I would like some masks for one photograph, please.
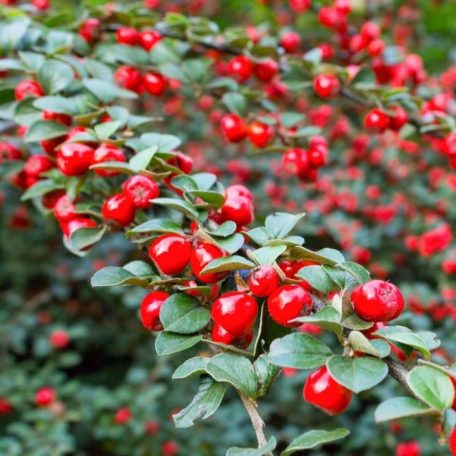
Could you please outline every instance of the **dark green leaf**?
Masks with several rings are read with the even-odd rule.
[[[195,345],[201,341],[203,337],[202,335],[197,335],[191,336],[181,335],[170,333],[164,331],[159,333],[156,339],[155,343],[155,347],[157,354],[161,356],[166,355],[172,354],[178,352],[183,351]]]
[[[418,416],[427,414],[433,410],[421,402],[411,397],[396,397],[394,398],[388,399],[377,406],[375,413],[375,421],[378,423],[405,418]]]
[[[293,440],[281,454],[281,456],[288,456],[298,451],[315,448],[317,446],[332,442],[344,438],[350,434],[350,430],[343,428],[338,428],[330,431],[322,430],[312,430],[305,433]]]

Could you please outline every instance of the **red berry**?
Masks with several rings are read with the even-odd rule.
[[[408,121],[408,115],[404,108],[403,108],[399,106],[393,106],[388,108],[389,110],[394,112],[394,114],[389,116],[389,128],[390,128],[395,131],[399,131]]]
[[[226,273],[209,273],[201,274],[201,272],[211,261],[225,256],[225,252],[216,245],[208,243],[200,243],[192,251],[190,259],[191,270],[195,277],[200,281],[204,283],[213,283],[219,281],[227,275]]]
[[[316,147],[311,147],[307,152],[307,156],[309,164],[313,167],[318,168],[323,166],[327,164],[328,158],[328,150],[326,146],[320,146]]]
[[[306,11],[310,8],[311,2],[311,0],[289,0],[289,5],[293,12],[298,13],[302,13]]]
[[[282,326],[292,327],[299,326],[300,323],[291,322],[296,318],[304,314],[308,315],[312,308],[312,298],[308,291],[298,285],[285,285],[276,289],[268,298],[267,305],[269,313],[272,319]]]
[[[149,420],[145,425],[145,431],[148,436],[153,436],[157,434],[160,428],[160,424],[156,421],[152,420]]]
[[[98,39],[99,35],[99,30],[101,23],[100,19],[93,18],[89,18],[83,22],[79,29],[79,33],[82,38],[89,43],[92,43]]]
[[[164,302],[168,299],[169,295],[168,293],[161,291],[154,291],[145,295],[141,303],[140,308],[140,315],[141,321],[144,327],[149,330],[154,331],[158,331],[162,330],[162,326],[159,317],[160,309]]]
[[[140,37],[140,43],[143,48],[148,51],[152,49],[155,45],[157,42],[161,40],[161,36],[160,33],[154,30],[148,30],[150,31],[145,31],[141,32]]]
[[[279,66],[277,62],[271,58],[267,58],[267,59],[261,62],[254,64],[253,71],[257,78],[264,82],[269,82],[277,75],[279,70]]]
[[[63,113],[59,113],[46,110],[42,112],[42,116],[43,120],[52,120],[64,124],[62,125],[70,126],[72,122],[72,117],[69,115]]]
[[[418,442],[414,441],[410,441],[412,442],[404,442],[397,445],[395,453],[395,456],[421,456],[421,448]]]
[[[149,248],[149,256],[163,274],[172,275],[178,274],[184,270],[189,262],[192,249],[190,242],[183,236],[178,234],[164,234],[153,241]]]
[[[211,340],[215,342],[222,343],[228,345],[232,345],[236,338],[235,336],[224,329],[220,324],[216,323],[214,323],[211,333]]]
[[[252,200],[246,197],[234,197],[230,198],[227,198],[224,204],[221,209],[221,217],[222,221],[226,221],[230,220],[236,223],[238,227],[250,224],[254,218],[254,209],[253,205]]]
[[[13,407],[11,403],[8,399],[1,397],[0,398],[0,416],[4,415],[2,416],[8,415],[12,412],[13,408]]]
[[[120,149],[114,146],[110,145],[102,145],[95,150],[93,158],[93,164],[98,164],[106,162],[126,162],[126,158],[124,152]],[[105,177],[109,177],[117,175],[119,173],[116,171],[100,169],[94,169],[94,171],[97,175]]]
[[[114,79],[118,85],[126,89],[133,91],[139,91],[142,86],[143,82],[143,78],[140,72],[136,69],[130,66],[124,65],[117,69],[114,75]]]
[[[93,163],[94,150],[90,147],[86,145],[78,143],[69,143],[63,145],[57,152],[57,167],[65,176],[78,176],[85,173]]]
[[[380,28],[375,22],[369,21],[362,25],[360,32],[364,39],[368,42],[370,42],[374,40],[379,38],[381,32]]]
[[[54,190],[50,192],[43,195],[42,200],[41,199],[43,205],[46,209],[53,210],[59,198],[65,194],[65,190]]]
[[[125,194],[127,194],[135,207],[141,209],[147,209],[152,205],[151,201],[159,196],[159,185],[151,178],[141,175],[137,175],[129,178],[123,183],[122,187]]]
[[[40,11],[44,11],[50,8],[50,0],[32,0],[32,3],[35,8]]]
[[[40,155],[32,155],[27,159],[25,163],[24,168],[25,173],[29,176],[38,178],[43,173],[53,168],[53,164],[50,159],[44,156]]]
[[[157,96],[161,96],[165,91],[168,86],[168,81],[164,76],[159,73],[155,72],[150,72],[144,75],[144,85],[146,90],[152,95]]]
[[[35,402],[37,406],[43,407],[47,406],[53,402],[55,400],[56,396],[54,389],[50,387],[43,387],[39,389],[38,389],[35,394]]]
[[[280,44],[284,49],[287,53],[293,53],[298,51],[300,47],[301,43],[301,40],[300,35],[294,32],[285,32],[280,38]]]
[[[119,44],[135,45],[138,43],[140,36],[138,32],[135,28],[131,27],[120,27],[116,32],[116,37]]]
[[[450,452],[452,456],[456,456],[456,426],[451,432],[449,438],[449,442],[448,440]]]
[[[224,135],[229,142],[239,142],[243,140],[247,135],[247,126],[244,120],[240,117],[234,114],[228,114],[222,117],[220,124],[221,129]]]
[[[262,265],[254,269],[251,273],[250,272],[248,283],[250,291],[256,296],[261,297],[267,297],[276,290],[280,283],[280,278],[277,272],[273,266],[267,265]]]
[[[74,203],[66,193],[57,200],[54,206],[53,210],[55,216],[59,222],[67,222],[77,217],[78,217]]]
[[[241,337],[246,335],[251,331],[256,319],[258,311],[258,305],[255,299],[243,292],[236,291],[233,291],[222,294],[213,304],[211,313],[212,319],[235,337]]]
[[[20,150],[20,149],[9,143],[0,141],[0,164],[2,164],[7,161],[18,160],[22,159],[22,154]]]
[[[67,238],[71,237],[72,233],[81,228],[92,228],[97,226],[94,221],[86,217],[81,216],[70,220],[67,222],[62,222],[61,227],[64,234]]]
[[[335,381],[331,376],[324,365],[317,370],[310,374],[304,385],[303,392],[303,397],[305,401],[312,404],[328,414],[333,416],[338,415],[347,409],[350,404],[352,397],[352,392]]]
[[[340,87],[340,83],[336,76],[329,74],[321,74],[316,76],[313,82],[313,86],[316,94],[323,98],[329,98],[333,97],[339,93]]]
[[[179,452],[179,448],[176,442],[171,441],[167,441],[162,444],[161,450],[163,455],[164,456],[177,456],[178,452]]]
[[[274,130],[272,126],[266,124],[259,121],[253,121],[248,127],[248,134],[249,138],[256,147],[262,148],[267,146],[274,135]]]
[[[369,339],[373,339],[379,337],[374,335],[374,333],[378,330],[387,326],[384,322],[375,322],[372,327],[362,331],[363,334]]]
[[[227,69],[227,73],[241,83],[246,81],[252,76],[253,66],[251,62],[245,55],[240,55],[233,58],[228,62]]]
[[[364,124],[367,129],[373,130],[381,132],[385,131],[389,126],[389,119],[386,113],[380,109],[375,108],[370,111],[366,115],[364,120]]]
[[[70,342],[70,338],[67,332],[63,330],[56,330],[51,333],[51,334],[49,339],[50,343],[54,348],[58,349],[62,349],[66,348],[69,344]]]
[[[251,193],[249,189],[242,185],[238,184],[236,185],[232,185],[227,187],[225,191],[225,197],[227,200],[240,197],[246,198],[252,201],[253,201],[253,198]]]
[[[60,136],[62,137],[53,138],[45,140],[40,141],[39,143],[42,148],[45,152],[45,153],[49,155],[54,156],[56,155],[56,150],[62,143],[66,141],[67,137],[65,136]]]
[[[281,161],[281,165],[283,170],[288,174],[299,176],[304,176],[307,172],[309,168],[309,163],[307,155],[307,151],[301,148],[293,148],[287,150],[283,155]]]
[[[381,321],[385,322],[397,318],[403,310],[404,306],[404,299],[399,289],[394,285],[388,282],[380,280],[372,280],[352,290],[351,299],[355,312],[363,319],[367,321],[372,321],[376,322]]]
[[[119,225],[123,227],[129,225],[134,220],[135,214],[135,208],[132,202],[128,196],[124,193],[120,193],[112,196],[107,199],[104,203],[102,207],[102,214],[104,218],[108,221],[114,222]]]
[[[187,174],[191,173],[191,172],[193,168],[193,162],[192,158],[187,155],[186,155],[181,152],[176,152],[174,157],[171,158],[167,160],[168,163],[180,169],[183,173]]]
[[[446,156],[451,157],[456,157],[456,132],[452,132],[454,133],[450,133],[443,139],[442,146],[442,151]]]
[[[35,81],[31,80],[23,80],[16,85],[15,90],[15,100],[19,101],[23,100],[29,97],[40,97],[44,95],[44,92],[40,85]]]
[[[114,420],[116,424],[122,425],[127,423],[131,419],[132,415],[132,414],[129,408],[121,408],[115,413]]]

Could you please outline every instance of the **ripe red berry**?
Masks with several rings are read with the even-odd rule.
[[[92,43],[98,39],[99,35],[99,30],[101,23],[100,19],[93,18],[89,18],[83,22],[79,29],[79,34],[83,39],[89,43]]]
[[[412,442],[404,442],[397,445],[395,453],[395,456],[421,456],[421,448],[418,442],[414,441],[410,441]]]
[[[64,124],[62,125],[70,126],[72,122],[72,117],[69,115],[63,113],[59,113],[46,110],[42,112],[42,116],[43,120],[52,120]]]
[[[32,80],[23,80],[16,85],[15,90],[15,100],[20,101],[30,97],[40,97],[44,95],[44,92],[40,85],[36,81]]]
[[[268,58],[258,63],[254,64],[253,71],[257,78],[264,82],[269,82],[277,75],[279,70],[279,66],[277,62],[271,58]]]
[[[337,77],[333,75],[329,74],[320,74],[315,77],[313,82],[313,86],[316,94],[323,98],[329,98],[333,97],[339,93],[340,87],[340,83]]]
[[[100,164],[106,162],[126,162],[126,158],[124,152],[120,149],[112,145],[102,145],[94,151],[93,164]],[[95,173],[100,176],[107,177],[114,176],[119,173],[116,171],[100,169],[94,169]]]
[[[135,208],[132,202],[128,196],[124,193],[120,193],[112,196],[107,199],[104,203],[102,207],[102,214],[104,218],[108,221],[114,222],[119,225],[123,227],[129,225],[134,220],[135,214]]]
[[[55,216],[59,222],[67,222],[77,217],[76,208],[74,203],[66,193],[57,200],[54,206],[53,211]]]
[[[162,444],[161,449],[163,456],[176,456],[179,452],[179,447],[176,442],[172,441],[167,441]]]
[[[54,190],[42,196],[42,200],[41,201],[44,207],[49,210],[53,210],[59,198],[65,194],[65,190]]]
[[[49,170],[54,166],[50,159],[44,156],[40,155],[31,155],[26,161],[24,166],[24,170],[27,175],[33,177],[40,178],[41,174]]]
[[[130,66],[124,65],[117,69],[114,75],[115,80],[118,85],[124,88],[135,92],[139,91],[142,86],[143,82],[143,78],[140,72],[136,69]]]
[[[222,343],[228,345],[232,345],[236,338],[235,336],[226,330],[219,324],[215,322],[212,329],[211,334],[211,340],[215,342]]]
[[[94,150],[90,147],[84,144],[76,143],[69,143],[63,145],[57,152],[57,167],[65,176],[78,176],[85,173],[93,163]]]
[[[295,32],[287,32],[283,34],[282,34],[280,38],[280,44],[284,49],[287,53],[293,53],[298,51],[300,47],[301,43],[301,39],[299,35]]]
[[[456,426],[451,432],[448,440],[450,452],[452,456],[456,456]]]
[[[254,298],[243,292],[236,291],[233,291],[222,294],[213,304],[211,313],[212,319],[235,337],[241,337],[246,335],[251,331],[256,319],[258,311],[258,304]]]
[[[47,406],[53,402],[55,400],[56,396],[55,391],[53,388],[49,387],[43,387],[39,389],[38,389],[35,394],[35,402],[39,407],[43,407]]]
[[[163,274],[172,275],[178,274],[183,271],[189,262],[192,248],[190,243],[184,236],[177,234],[164,234],[155,239],[149,248],[148,252],[151,259]]]
[[[372,41],[379,38],[380,36],[381,31],[379,25],[374,22],[370,21],[363,24],[360,30],[361,35],[365,38],[367,42],[371,42]]]
[[[208,243],[200,243],[192,251],[190,259],[191,270],[195,277],[200,281],[204,283],[213,283],[218,281],[225,277],[228,273],[211,273],[201,274],[201,272],[211,261],[225,256],[225,252],[216,245]]]
[[[169,295],[168,293],[161,291],[152,291],[144,296],[140,306],[140,315],[141,321],[144,327],[149,330],[154,331],[158,331],[162,330],[162,326],[159,317],[160,310],[162,305],[168,299]]]
[[[289,5],[293,12],[298,13],[302,13],[306,11],[310,8],[311,2],[311,0],[289,0]]]
[[[243,197],[248,199],[253,202],[253,198],[251,193],[249,189],[242,185],[238,184],[234,185],[232,185],[227,187],[225,191],[225,196],[226,200],[234,198]]]
[[[403,310],[404,306],[404,299],[399,289],[394,285],[388,282],[380,280],[372,280],[359,286],[352,291],[351,296],[351,300],[355,311],[363,320],[377,322],[381,321],[385,322],[397,318]]]
[[[381,132],[385,131],[389,126],[389,119],[386,113],[380,109],[375,108],[370,111],[366,115],[364,120],[364,124],[367,129],[376,131]]]
[[[140,43],[143,48],[148,51],[152,49],[155,45],[157,42],[161,40],[161,36],[160,33],[154,30],[149,30],[141,32],[140,37]]]
[[[69,344],[70,342],[70,338],[67,332],[63,330],[56,330],[52,332],[50,336],[49,341],[52,346],[57,349],[62,349],[66,348]]]
[[[308,291],[298,285],[283,285],[276,289],[269,297],[267,303],[267,308],[272,319],[282,326],[292,327],[299,326],[300,323],[295,323],[291,321],[302,315],[308,315],[312,308],[312,298]]]
[[[276,290],[280,283],[280,278],[277,272],[272,265],[262,265],[254,269],[251,273],[250,272],[248,283],[250,291],[256,296],[261,297],[267,297]]]
[[[240,55],[233,58],[228,62],[227,69],[227,73],[241,83],[246,81],[252,76],[253,66],[251,62],[245,55]]]
[[[0,416],[4,416],[8,415],[12,412],[13,408],[12,404],[11,403],[7,398],[1,397],[0,398]]]
[[[393,106],[388,108],[390,111],[394,112],[394,114],[389,116],[389,128],[390,128],[395,131],[399,131],[408,121],[408,115],[404,108],[400,106]]]
[[[140,38],[139,32],[136,29],[132,27],[120,27],[116,32],[116,36],[118,44],[136,45],[138,42]]]
[[[115,412],[114,419],[115,423],[121,425],[125,424],[131,420],[132,414],[130,410],[130,409],[125,407],[120,409]]]
[[[234,114],[228,114],[223,116],[221,120],[220,125],[222,132],[226,138],[230,142],[239,142],[243,140],[247,135],[247,125],[244,120],[240,117]]]
[[[254,145],[260,148],[266,147],[274,135],[274,131],[273,127],[269,125],[259,121],[253,121],[248,127],[248,134],[249,138]]]
[[[320,146],[316,147],[311,147],[307,152],[307,156],[309,164],[313,167],[318,168],[323,166],[327,164],[328,158],[328,150],[326,146]]]
[[[153,436],[157,434],[160,428],[160,426],[159,422],[153,420],[149,420],[145,425],[145,431],[148,436]]]
[[[241,227],[249,224],[253,221],[254,217],[254,209],[252,200],[246,197],[234,197],[230,198],[227,198],[224,204],[221,209],[221,217],[222,221],[232,221],[236,223],[238,227]]]
[[[6,142],[0,141],[0,164],[2,164],[7,161],[16,160],[18,160],[22,158],[22,154],[20,150],[21,149],[19,149],[13,145]]]
[[[452,157],[456,157],[456,132],[452,132],[447,135],[443,140],[442,145],[442,152],[447,156],[451,158]]]
[[[293,148],[287,150],[283,155],[281,161],[281,165],[283,170],[288,174],[296,176],[304,176],[307,172],[309,168],[309,163],[306,149],[298,148]]]
[[[62,222],[61,227],[64,234],[67,238],[71,237],[72,233],[81,228],[90,228],[98,226],[93,220],[86,217],[77,217],[72,219],[67,222]]]
[[[151,178],[141,175],[137,175],[129,178],[123,183],[122,187],[125,194],[127,194],[135,207],[141,209],[147,209],[152,205],[151,201],[159,196],[159,185]]]
[[[303,397],[305,401],[310,403],[317,407],[326,413],[333,416],[338,415],[346,410],[350,404],[352,397],[352,392],[335,381],[330,375],[326,367],[322,366],[317,370],[310,374],[304,385],[303,392]]]
[[[148,92],[152,95],[157,96],[161,96],[165,91],[168,86],[168,81],[162,74],[155,72],[147,72],[144,77],[144,86],[147,92]]]

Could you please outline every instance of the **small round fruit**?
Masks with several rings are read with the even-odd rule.
[[[398,317],[404,309],[404,299],[399,289],[394,285],[388,282],[381,280],[372,280],[359,286],[352,291],[351,295],[351,299],[355,312],[363,319],[367,321],[384,322],[392,320]]]
[[[223,294],[213,303],[211,313],[212,319],[230,333],[237,338],[247,335],[251,330],[255,322],[258,312],[258,306],[257,302],[254,298],[243,292],[236,291],[232,291]]]
[[[301,43],[301,39],[299,35],[295,32],[285,32],[280,38],[280,45],[284,48],[285,52],[289,53],[293,53],[298,51],[300,47]]]
[[[123,425],[130,421],[130,420],[132,416],[131,410],[129,408],[123,407],[125,408],[121,408],[115,413],[114,418],[114,420],[116,424]]]
[[[451,432],[448,440],[450,452],[452,456],[456,456],[456,426]]]
[[[24,166],[24,170],[27,175],[33,177],[40,178],[41,174],[49,170],[54,166],[50,159],[42,155],[31,155],[26,161]]]
[[[70,339],[69,335],[66,331],[62,330],[55,330],[50,334],[49,341],[52,347],[53,347],[60,350],[66,348],[70,343]]]
[[[76,143],[69,143],[64,145],[57,151],[57,167],[65,176],[78,176],[85,173],[93,163],[94,150],[90,147],[84,144]]]
[[[53,388],[49,387],[43,387],[39,389],[38,389],[35,394],[35,403],[40,407],[45,407],[49,405],[55,400],[56,396],[55,391]]]
[[[247,135],[247,126],[244,120],[240,117],[234,114],[228,114],[223,116],[220,123],[220,127],[224,135],[229,142],[234,142],[234,143],[242,141]]]
[[[15,90],[15,100],[20,101],[30,97],[40,97],[44,95],[44,92],[40,85],[36,81],[30,80],[23,80],[16,85]]]
[[[389,116],[389,126],[392,130],[397,131],[399,131],[408,121],[408,115],[405,109],[400,106],[393,106],[387,109],[391,110],[390,111],[394,112],[394,114]]]
[[[262,148],[266,147],[274,136],[274,131],[273,127],[269,125],[259,121],[253,121],[248,127],[248,134],[249,138],[253,144],[257,147]]]
[[[178,234],[164,234],[155,239],[149,248],[148,252],[151,259],[163,274],[172,275],[176,275],[183,271],[189,262],[192,249],[190,242],[183,236]]]
[[[132,46],[137,44],[139,40],[140,36],[137,30],[133,27],[120,27],[116,32],[116,38],[118,43],[121,44],[131,45]]]
[[[162,330],[162,326],[159,317],[160,309],[164,302],[168,299],[169,295],[168,293],[161,291],[152,291],[144,296],[140,306],[140,318],[143,325],[146,329],[153,331],[158,331]]]
[[[227,199],[221,209],[222,220],[226,221],[230,220],[236,223],[238,227],[250,224],[254,218],[254,208],[251,199],[244,197],[232,197],[234,198]]]
[[[388,129],[390,121],[388,116],[385,112],[378,108],[375,108],[369,111],[365,117],[364,122],[366,129],[373,130],[378,132],[382,132]]]
[[[144,77],[144,86],[147,92],[148,92],[152,95],[157,96],[161,96],[165,91],[168,86],[168,80],[164,76],[159,73],[153,72],[148,72]]]
[[[141,175],[137,175],[129,178],[125,181],[122,187],[125,194],[127,194],[135,207],[139,209],[147,209],[152,205],[151,201],[159,196],[159,185],[151,178]]]
[[[114,146],[110,145],[102,145],[96,149],[94,153],[93,160],[93,164],[100,164],[106,162],[126,162],[126,158],[124,152],[120,149]],[[98,175],[104,177],[111,177],[116,175],[119,173],[116,171],[100,169],[94,169],[94,172]]]
[[[211,340],[215,342],[222,343],[228,345],[232,345],[235,340],[236,339],[234,335],[229,332],[219,324],[218,323],[214,323],[211,333]]]
[[[287,149],[283,155],[281,161],[281,165],[283,170],[288,174],[296,176],[302,176],[306,174],[309,168],[309,163],[306,149],[298,148]]]
[[[248,283],[250,291],[256,296],[261,297],[267,297],[272,294],[280,284],[280,278],[277,272],[272,265],[262,265],[254,269],[251,273],[250,272]]]
[[[125,65],[118,68],[114,74],[114,78],[117,84],[122,87],[129,90],[134,91],[138,91],[142,85],[143,81],[143,77],[139,71],[133,67]]]
[[[309,375],[304,385],[303,392],[303,397],[305,401],[312,404],[328,414],[333,416],[338,415],[345,411],[350,404],[352,397],[352,392],[334,380],[329,373],[327,368],[324,366]]]
[[[64,194],[65,195],[60,196],[56,202],[54,206],[53,211],[55,216],[59,222],[67,222],[77,217],[76,208],[74,203],[68,195]]]
[[[192,272],[198,280],[204,283],[214,283],[225,277],[228,273],[211,273],[201,274],[201,272],[211,261],[225,256],[225,252],[216,245],[208,243],[200,243],[193,250],[191,254],[190,261]]]
[[[123,227],[129,225],[134,220],[135,214],[135,208],[132,203],[129,197],[124,193],[120,193],[112,196],[107,199],[104,203],[102,207],[102,213],[103,217],[107,220],[115,223]]]
[[[313,82],[313,86],[315,91],[317,95],[323,98],[329,98],[333,97],[339,93],[340,87],[340,83],[336,76],[329,74],[321,74],[316,76]]]
[[[291,321],[304,314],[305,315],[309,314],[312,308],[312,298],[309,292],[300,286],[298,285],[285,285],[276,289],[269,297],[267,303],[267,308],[272,319],[282,326],[291,327],[299,326],[300,324]]]
[[[73,232],[81,228],[93,228],[97,226],[93,220],[86,217],[77,217],[72,219],[67,222],[61,222],[61,227],[65,237],[70,238]]]
[[[251,62],[245,55],[240,55],[233,58],[228,62],[227,69],[227,73],[241,83],[245,82],[252,76],[253,66]]]
[[[160,41],[162,37],[160,33],[154,30],[148,30],[141,32],[139,40],[141,45],[144,49],[148,51],[152,49],[158,41]]]
[[[254,73],[257,78],[264,82],[269,82],[277,75],[279,70],[279,66],[277,62],[271,58],[268,58],[263,61],[255,64],[253,68]]]

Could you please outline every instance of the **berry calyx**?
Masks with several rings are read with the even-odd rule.
[[[352,291],[351,298],[354,310],[361,318],[367,321],[384,322],[392,320],[398,317],[404,308],[404,299],[399,289],[394,285],[388,282],[380,280],[372,280],[359,286]]]
[[[152,178],[140,175],[136,175],[129,178],[124,182],[122,187],[124,192],[128,196],[135,208],[146,209],[152,205],[151,201],[159,196],[160,191],[159,186]]]
[[[272,265],[262,265],[254,269],[251,273],[250,272],[248,283],[250,291],[257,297],[267,297],[272,294],[280,284],[280,279],[279,275]]]
[[[305,401],[312,404],[326,413],[333,416],[340,414],[346,410],[350,404],[352,397],[352,392],[338,383],[332,378],[326,366],[322,366],[317,370],[310,374],[304,385],[303,392],[303,397]]]
[[[153,241],[148,250],[149,256],[161,272],[168,275],[176,275],[183,271],[189,262],[192,249],[189,241],[183,236],[176,234],[164,234]]]
[[[158,331],[162,330],[162,326],[159,317],[160,309],[164,302],[168,299],[169,295],[168,293],[161,291],[154,291],[145,295],[141,303],[140,308],[140,318],[143,325],[146,329],[153,331]]]

